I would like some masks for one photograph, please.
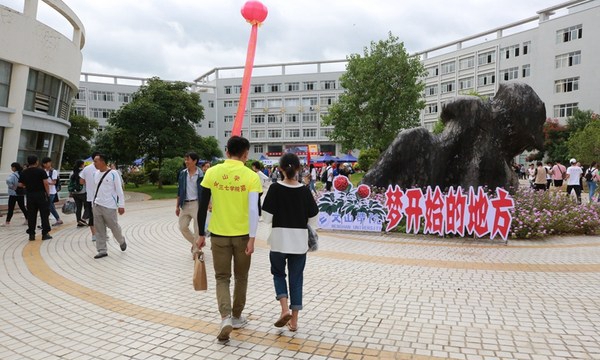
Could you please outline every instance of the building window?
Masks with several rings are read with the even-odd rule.
[[[265,130],[251,130],[251,138],[254,139],[261,139],[265,138]],[[260,151],[256,151],[255,149],[255,152],[262,152],[262,150]]]
[[[8,98],[10,87],[10,83],[12,68],[12,64],[8,62],[0,60],[0,106],[6,107],[8,104]]]
[[[459,62],[459,70],[463,70],[470,69],[474,67],[474,56],[470,56],[470,57],[460,59]]]
[[[209,100],[208,103],[209,108],[214,108],[214,103],[216,103],[212,100]]]
[[[257,144],[253,145],[254,154],[255,153],[263,153],[264,149],[262,144]]]
[[[268,123],[281,123],[282,121],[282,116],[278,114],[268,114],[267,119]]]
[[[530,63],[522,66],[522,77],[529,77],[531,73]]]
[[[329,136],[333,133],[333,129],[321,129],[321,137],[325,138],[329,138]]]
[[[495,83],[495,77],[494,73],[487,73],[478,76],[478,86],[483,86],[490,85]]]
[[[114,93],[110,92],[102,91],[90,91],[90,96],[91,100],[98,101],[107,101],[114,102]]]
[[[232,100],[228,100],[224,101],[224,107],[227,108],[233,108],[234,106],[234,101]]]
[[[282,130],[280,129],[269,129],[268,132],[268,138],[281,138],[282,136]]]
[[[427,86],[425,89],[425,94],[426,96],[430,96],[437,95],[438,92],[438,88],[437,84],[435,85]]]
[[[334,80],[330,80],[326,81],[322,81],[321,84],[322,90],[332,90],[336,89],[336,81]]]
[[[232,115],[228,115],[224,116],[224,122],[227,123],[233,123],[234,121],[234,116]]]
[[[286,83],[286,87],[287,91],[291,92],[294,91],[298,91],[300,90],[299,83],[297,82],[294,82],[290,83]]]
[[[265,107],[265,103],[264,99],[254,99],[256,100],[251,100],[251,108],[254,109],[259,108],[263,108]]]
[[[75,107],[74,112],[75,110],[75,114],[82,116],[85,116],[86,114],[86,108],[84,107]]]
[[[579,90],[579,77],[575,77],[571,78],[563,79],[555,81],[555,93],[559,93],[570,92]]]
[[[263,93],[264,91],[264,84],[258,84],[256,85],[251,85],[252,91],[254,93]]]
[[[299,138],[300,136],[300,129],[286,129],[286,137],[289,138]]]
[[[214,128],[215,126],[215,122],[213,121],[209,121],[208,124],[208,128]]]
[[[320,98],[320,102],[321,106],[329,106],[333,105],[336,101],[336,97],[334,96],[321,96]]]
[[[490,51],[488,52],[482,53],[478,55],[478,64],[479,66],[488,64],[496,62],[495,61],[495,51]]]
[[[556,43],[562,43],[571,41],[582,38],[582,24],[581,24],[567,28],[562,29],[557,31],[556,36]]]
[[[252,123],[257,124],[264,124],[265,122],[265,115],[263,114],[259,115],[252,115],[251,118]]]
[[[441,64],[441,71],[442,75],[452,73],[456,72],[455,71],[455,61],[450,61],[452,62],[449,62]]]
[[[224,137],[227,138],[231,137],[232,131],[230,130],[225,130],[224,133]]]
[[[473,88],[474,78],[472,77],[467,77],[469,78],[465,78],[459,79],[459,90],[464,90],[471,89]]]
[[[129,93],[118,93],[118,101],[122,103],[127,103],[131,102],[133,98],[133,94]]]
[[[281,108],[282,106],[282,99],[276,98],[278,99],[268,99],[267,101],[269,109],[270,108]]]
[[[303,97],[302,100],[302,106],[312,107],[317,105],[317,97]]]
[[[286,114],[286,122],[293,123],[297,123],[299,120],[299,114]]]
[[[451,82],[445,82],[441,84],[441,92],[442,94],[452,92],[455,90],[455,82],[453,81],[449,81]]]
[[[426,69],[427,76],[428,78],[435,77],[439,75],[439,69],[437,66],[433,66]]]
[[[568,103],[570,104],[566,104],[556,105],[554,107],[554,116],[555,118],[572,116],[575,110],[576,108],[577,110],[578,103]]]
[[[233,88],[234,94],[241,94],[242,86],[240,85],[234,85]]]
[[[438,112],[438,104],[436,103],[430,103],[432,104],[427,104],[425,107],[425,111],[424,109],[425,114],[434,114]]]
[[[304,82],[303,85],[303,90],[306,91],[310,91],[315,90],[316,86],[316,82],[315,81],[312,81],[308,82]]]
[[[280,92],[280,84],[268,84],[269,91],[272,92]]]
[[[84,88],[82,88],[78,90],[78,92],[75,96],[76,99],[79,100],[86,100],[86,89]]]
[[[512,56],[517,57],[519,56],[520,48],[520,46],[518,45],[512,45],[514,46],[507,47],[500,49],[500,53],[503,54],[504,54],[505,58],[508,59]]]
[[[224,89],[224,93],[228,95],[231,94],[232,94],[232,86],[225,86]]]
[[[115,111],[116,110],[110,109],[94,108],[90,108],[90,115],[92,118],[99,119],[107,119],[110,117],[111,113]]]
[[[529,53],[529,49],[531,45],[531,43],[529,40],[528,42],[524,42],[523,45],[523,55],[527,55]]]
[[[558,55],[555,58],[555,68],[569,67],[572,66],[577,65],[581,63],[581,51],[576,51],[568,53],[564,54]]]
[[[316,122],[317,120],[317,113],[303,113],[302,115],[302,119],[303,123]]]
[[[505,81],[513,80],[514,79],[518,78],[518,67],[513,67],[508,69],[502,70],[500,72],[500,77]]]
[[[316,138],[317,136],[317,129],[303,129],[303,137],[308,138]]]
[[[288,107],[292,107],[296,106],[296,107],[300,105],[300,99],[298,98],[286,98],[285,101],[285,106]]]

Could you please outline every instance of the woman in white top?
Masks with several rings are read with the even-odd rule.
[[[279,166],[284,176],[284,180],[272,184],[263,204],[263,222],[272,224],[272,230],[268,240],[271,249],[270,254],[271,272],[273,276],[276,298],[281,304],[281,315],[274,325],[278,327],[288,326],[289,330],[296,331],[298,324],[298,314],[302,307],[303,273],[306,261],[306,254],[308,250],[308,224],[314,229],[317,224],[318,207],[309,189],[295,179],[300,167],[299,157],[292,153],[287,153],[280,158]],[[286,280],[286,261],[289,278],[289,296]],[[290,305],[287,304],[290,297]]]
[[[318,194],[315,187],[316,182],[317,178],[317,172],[315,166],[312,164],[311,163],[309,168],[310,170],[310,175],[309,188],[311,191],[315,196]]]

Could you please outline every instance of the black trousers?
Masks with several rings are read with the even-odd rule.
[[[50,212],[49,209],[49,201],[47,193],[43,192],[38,192],[34,193],[27,193],[28,217],[28,229],[27,233],[31,236],[34,236],[36,230],[38,211],[41,219],[42,230],[42,234],[44,235],[49,233],[51,229],[49,219]]]
[[[28,218],[28,214],[27,209],[25,205],[25,197],[22,195],[11,195],[10,197],[9,195],[8,206],[8,210],[6,219],[6,223],[10,222],[13,216],[14,209],[16,204],[18,204],[19,208],[26,218]]]
[[[568,197],[569,195],[570,197],[571,191],[575,191],[577,200],[578,203],[581,204],[581,193],[582,189],[580,185],[567,185],[567,191],[566,189],[567,195]]]
[[[87,200],[87,196],[86,192],[81,194],[73,194],[72,196],[76,205],[76,209],[75,216],[76,214],[76,219],[78,222],[82,221],[82,211],[86,205]]]

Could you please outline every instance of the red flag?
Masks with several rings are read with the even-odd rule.
[[[307,154],[306,161],[307,165],[310,165],[311,159],[311,154],[310,149],[308,149]]]

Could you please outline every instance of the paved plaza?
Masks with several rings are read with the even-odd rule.
[[[600,241],[597,236],[563,237],[540,241],[510,241],[507,247],[496,241],[457,240],[418,236],[320,232],[320,251],[309,254],[305,273],[304,304],[297,333],[272,327],[280,312],[274,293],[266,243],[267,227],[261,223],[250,275],[248,299],[245,313],[250,323],[243,329],[233,331],[231,341],[221,344],[215,339],[219,324],[211,253],[207,253],[209,291],[195,292],[191,284],[193,265],[189,245],[178,231],[174,200],[150,201],[129,193],[125,214],[119,218],[129,245],[124,253],[111,238],[108,257],[94,261],[95,247],[87,228],[76,228],[74,216],[65,216],[65,224],[52,230],[53,240],[27,242],[26,226],[16,225],[0,229],[0,359],[394,359],[600,359]]]

